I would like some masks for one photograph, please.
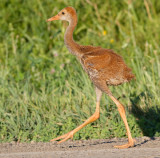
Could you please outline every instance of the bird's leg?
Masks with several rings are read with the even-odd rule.
[[[100,114],[100,100],[102,93],[97,87],[96,90],[96,94],[97,98],[96,109],[95,113],[82,124],[73,130],[69,132],[68,133],[53,139],[50,141],[54,141],[62,139],[62,140],[58,142],[58,144],[63,142],[69,139],[69,138],[73,138],[73,135],[78,131],[90,123],[93,122],[99,118]]]
[[[127,121],[126,117],[125,110],[124,106],[114,97],[111,95],[109,95],[110,97],[114,102],[117,106],[118,108],[118,110],[123,121],[125,125],[127,132],[128,139],[128,143],[124,145],[116,146],[113,147],[121,149],[126,148],[133,147],[134,145],[135,140],[132,138],[131,134]]]

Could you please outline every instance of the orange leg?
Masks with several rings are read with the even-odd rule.
[[[118,110],[123,121],[125,125],[127,132],[128,139],[128,143],[124,145],[116,146],[113,147],[121,149],[132,147],[134,146],[135,139],[134,141],[131,135],[131,134],[127,121],[124,107],[118,100],[111,95],[112,96],[110,96],[113,101],[114,101],[118,108]]]
[[[69,138],[73,138],[73,135],[78,131],[90,123],[98,119],[100,115],[99,111],[100,109],[99,104],[100,106],[100,102],[97,102],[96,106],[96,110],[94,114],[82,124],[73,130],[69,132],[68,133],[53,139],[50,141],[55,141],[61,139],[62,139],[62,140],[58,142],[58,144],[63,142],[69,139]]]
[[[93,122],[99,118],[100,114],[100,100],[102,93],[99,89],[96,88],[96,93],[97,99],[96,110],[94,114],[82,124],[73,130],[69,132],[68,133],[53,139],[50,141],[54,141],[62,139],[62,140],[58,142],[58,144],[63,142],[69,139],[69,138],[73,138],[73,135],[78,131],[90,123]]]

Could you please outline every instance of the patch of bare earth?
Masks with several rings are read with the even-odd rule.
[[[119,145],[127,143],[127,139],[112,139],[90,140],[72,141],[70,140],[59,145],[58,146],[56,142],[51,142],[45,143],[41,142],[37,143],[4,143],[0,144],[0,158],[92,158],[126,158],[160,158],[160,138],[153,138],[143,137],[141,138],[136,138],[136,142],[135,147],[127,149],[116,149],[112,146],[117,145]]]

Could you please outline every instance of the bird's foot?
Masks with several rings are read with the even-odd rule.
[[[115,148],[122,149],[129,148],[134,146],[136,141],[137,140],[133,139],[131,140],[126,144],[122,145],[114,146]]]
[[[57,143],[59,144],[63,142],[64,142],[70,138],[73,139],[74,132],[72,131],[68,132],[68,133],[58,137],[51,140],[49,141],[54,141],[62,139],[62,140]]]

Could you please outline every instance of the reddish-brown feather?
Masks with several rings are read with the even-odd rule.
[[[126,64],[124,62],[123,58],[119,55],[113,52],[113,50],[100,48],[101,47],[94,47],[97,49],[95,49],[91,46],[86,46],[85,50],[89,50],[83,54],[80,60],[82,65],[84,69],[88,74],[92,81],[93,80],[101,80],[105,81],[107,85],[118,85],[129,81],[135,77],[132,73],[130,68],[128,68]]]

